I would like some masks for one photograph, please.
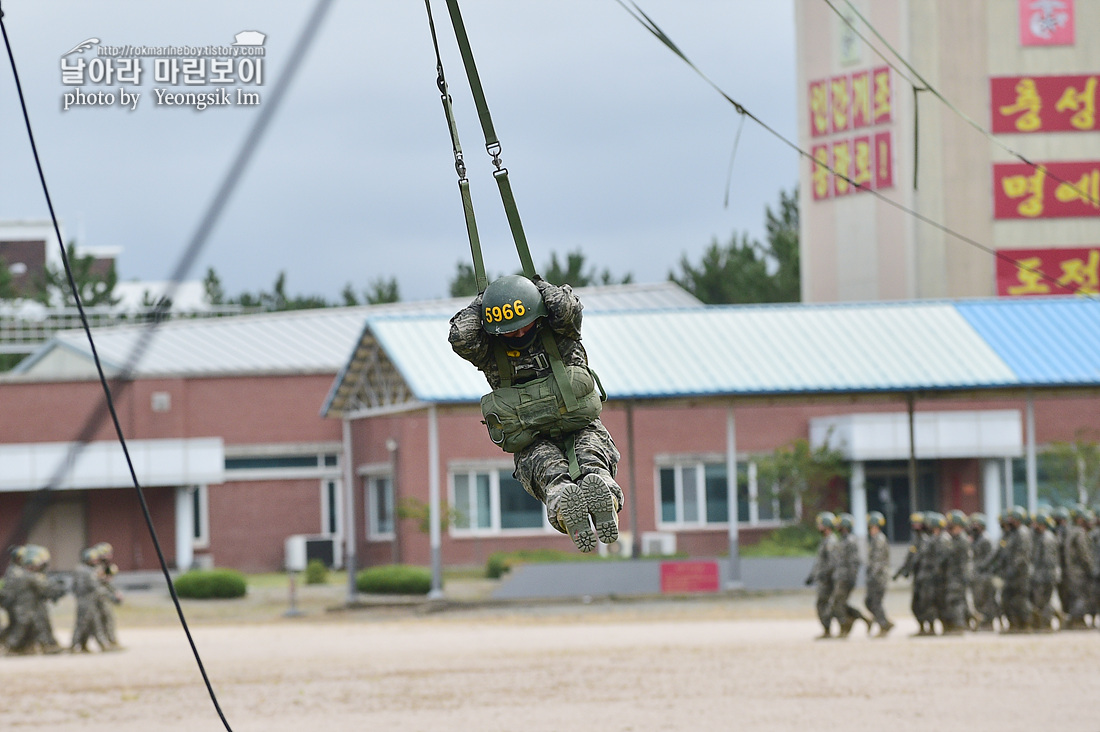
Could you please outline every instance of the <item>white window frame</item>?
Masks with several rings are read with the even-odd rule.
[[[711,522],[706,521],[706,497],[705,470],[708,465],[718,465],[725,469],[725,456],[718,454],[694,455],[660,456],[655,463],[654,484],[657,528],[663,530],[715,530],[728,529],[729,521]],[[772,499],[772,514],[775,518],[761,520],[759,513],[760,495],[757,464],[753,458],[739,456],[737,460],[738,467],[745,465],[747,473],[749,510],[747,517],[738,512],[738,526],[753,528],[776,528],[796,522],[801,514],[801,499],[795,500],[793,517],[788,519],[780,518],[780,502],[777,496]],[[686,469],[694,469],[696,478],[696,502],[699,512],[699,519],[692,521],[683,520],[685,500],[682,472]],[[676,519],[667,522],[663,517],[661,470],[673,469]],[[735,494],[734,500],[739,500]]]
[[[368,541],[392,541],[396,535],[394,528],[398,519],[395,501],[393,474],[388,463],[380,467],[362,469],[358,472],[362,481],[363,508]],[[380,531],[379,526],[379,518],[374,508],[378,481],[385,481],[389,504],[391,529],[387,531]]]
[[[504,472],[511,473],[514,468],[513,463],[490,462],[492,463],[455,463],[448,467],[448,505],[453,510],[457,509],[455,494],[455,476],[461,474],[469,476],[471,485],[476,485],[475,475],[487,474],[489,478],[489,526],[484,528],[477,527],[477,516],[471,516],[471,528],[458,528],[453,521],[449,522],[449,535],[457,539],[496,536],[539,536],[549,533],[557,533],[549,524],[545,510],[541,510],[541,527],[501,529],[500,484],[500,474]]]

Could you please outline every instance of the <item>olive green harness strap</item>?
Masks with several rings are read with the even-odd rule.
[[[576,453],[575,438],[576,440],[576,433],[570,433],[567,438],[566,443],[566,451],[571,479],[575,482],[580,479],[581,473]]]
[[[514,197],[508,177],[508,173],[500,157],[501,145],[496,135],[459,8],[457,0],[446,0],[452,24],[486,142],[486,150],[490,157],[495,169],[493,175],[498,185],[506,215],[522,266],[523,274],[529,278],[534,278],[535,270]]]
[[[438,45],[438,41],[430,6],[430,0],[425,0],[431,33],[437,61],[437,86],[440,92],[450,135],[467,230],[470,244],[475,280],[478,292],[483,292],[487,286],[487,280],[468,180],[466,176],[466,168],[453,112],[452,99],[449,94]]]

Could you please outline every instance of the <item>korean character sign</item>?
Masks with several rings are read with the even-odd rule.
[[[1100,73],[1088,75],[1064,75],[1017,77],[994,77],[990,78],[991,128],[994,133],[1094,132],[1100,129],[1096,114],[1098,93],[1100,89]]]
[[[1100,217],[1100,161],[1056,162],[1041,163],[1034,167],[1025,163],[993,164],[994,219],[1024,219]]]
[[[998,295],[1009,297],[1065,295],[1095,295],[1100,293],[1100,245],[1091,247],[1064,248],[1010,249],[997,250],[996,274]]]

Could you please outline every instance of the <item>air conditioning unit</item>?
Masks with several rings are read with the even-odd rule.
[[[632,556],[633,542],[632,532],[620,532],[617,541],[609,545],[598,542],[598,552],[601,557],[611,557],[628,558]]]
[[[676,535],[672,533],[662,532],[645,532],[642,534],[641,551],[643,556],[659,556],[672,555],[676,553]]]
[[[285,541],[285,567],[287,571],[304,571],[311,560],[317,559],[330,569],[342,566],[342,546],[333,536],[315,535],[291,535]]]

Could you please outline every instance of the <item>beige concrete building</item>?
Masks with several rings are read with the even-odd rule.
[[[800,147],[861,184],[857,187],[807,160],[800,171],[802,299],[809,302],[1097,293],[1100,246],[1100,131],[1096,110],[1100,75],[1100,46],[1093,37],[1100,24],[1100,2],[1087,0],[796,0]],[[1018,160],[1014,152],[1045,168],[1041,171]]]

